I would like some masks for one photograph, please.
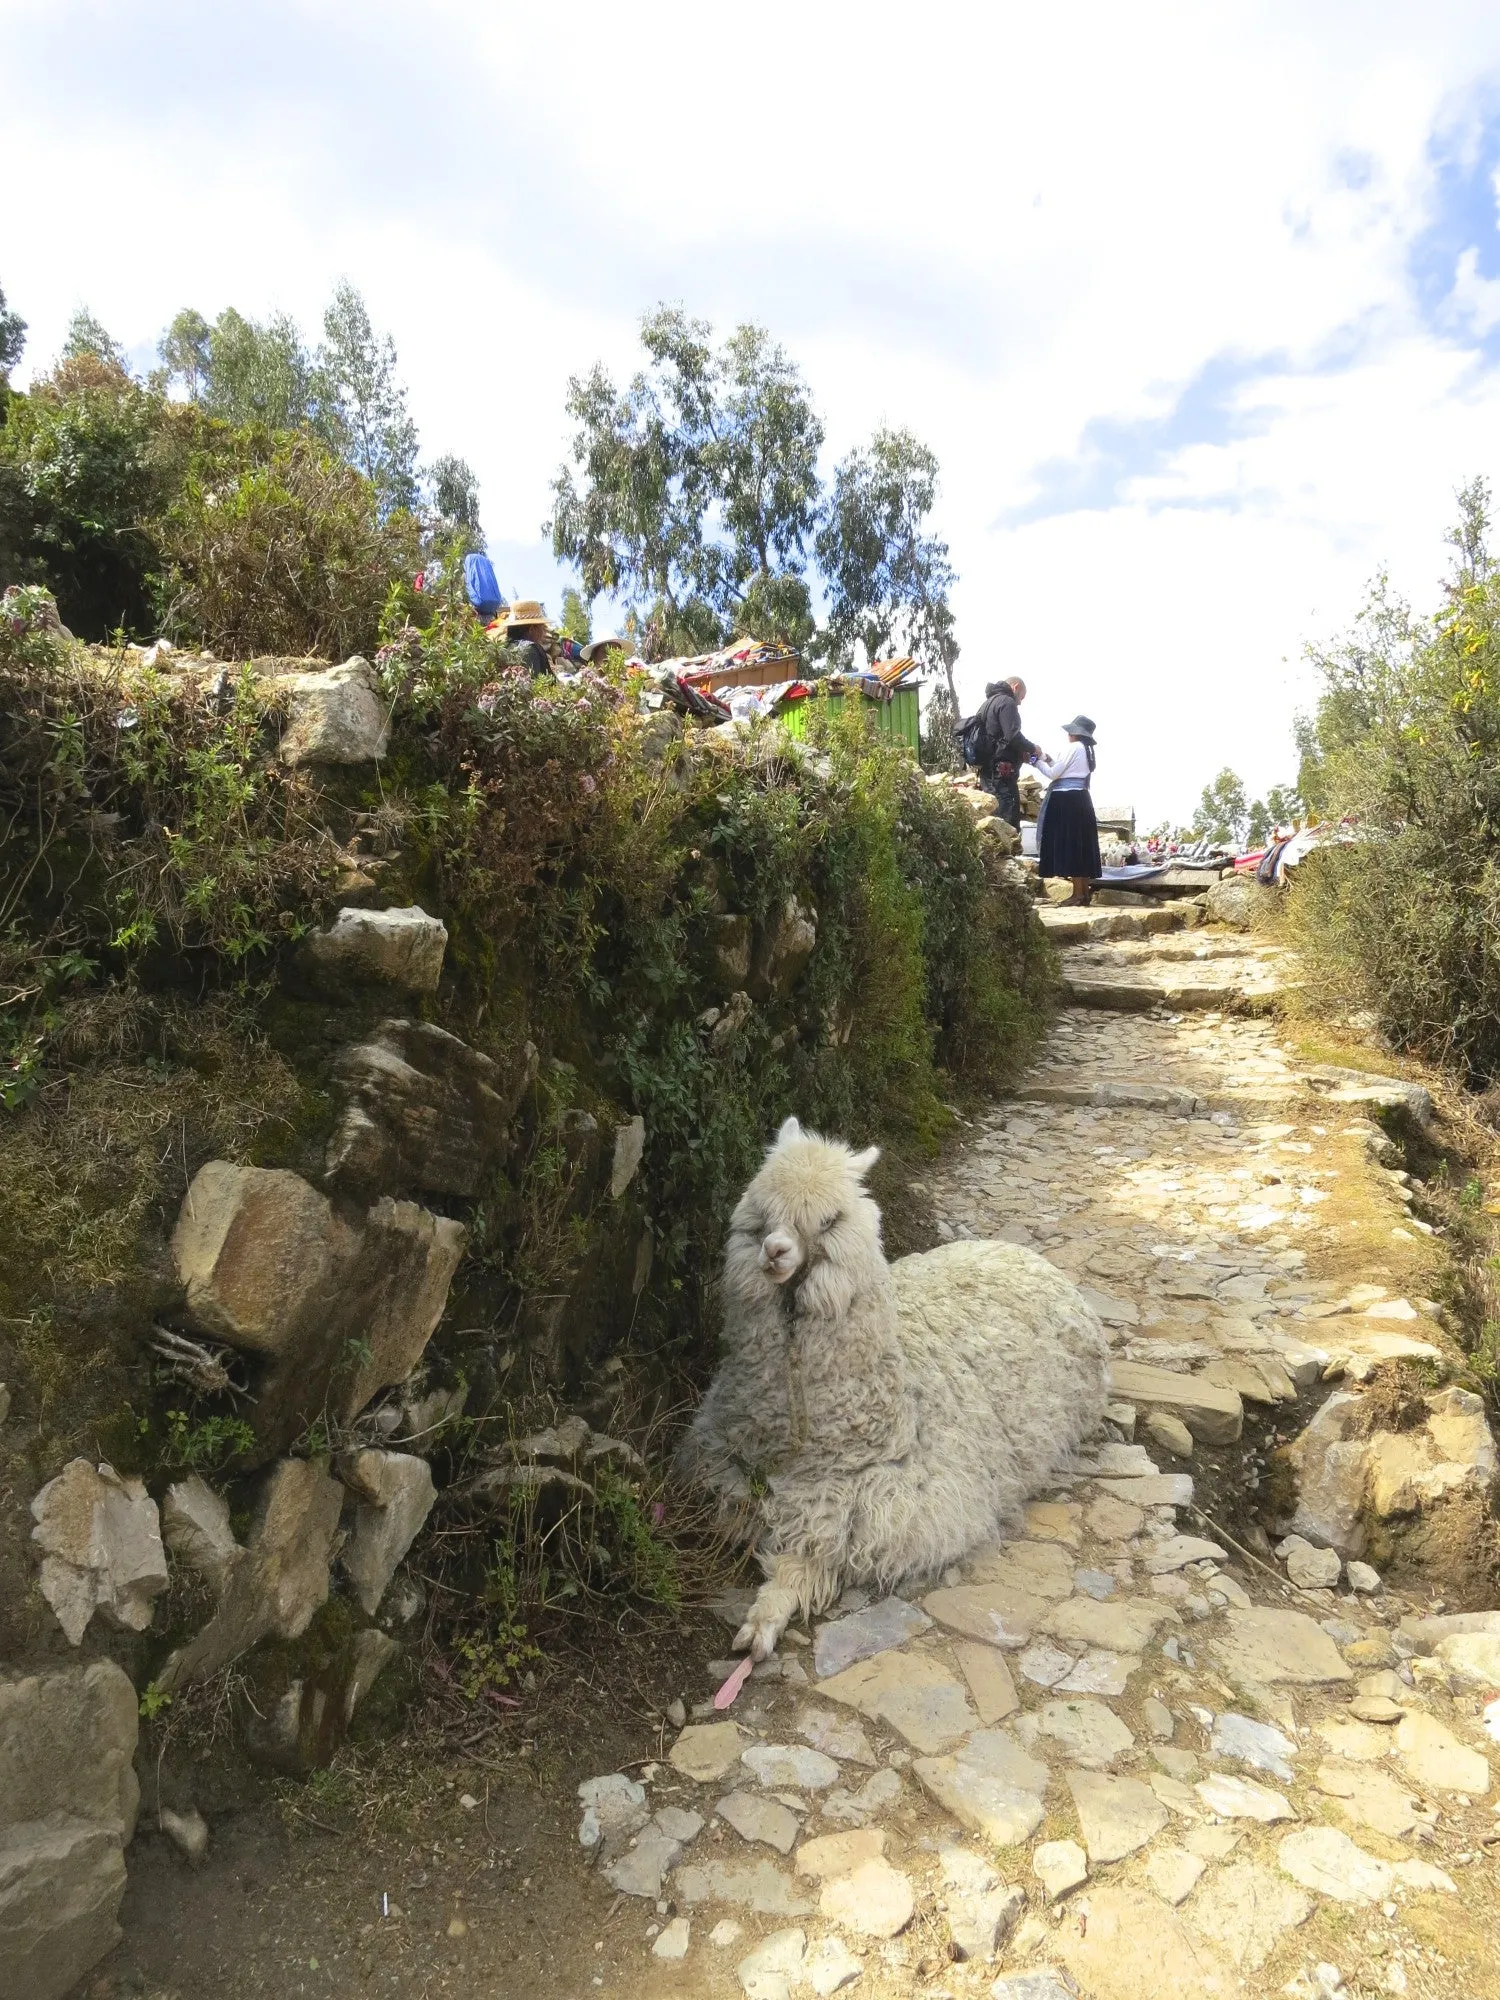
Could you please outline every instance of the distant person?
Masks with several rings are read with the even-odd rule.
[[[493,567],[487,555],[481,552],[471,552],[463,558],[463,571],[466,594],[476,615],[481,623],[488,626],[504,607],[503,599]]]
[[[1064,906],[1084,906],[1091,900],[1093,884],[1102,870],[1096,816],[1089,791],[1096,758],[1094,721],[1080,714],[1064,727],[1070,748],[1055,761],[1039,751],[1033,760],[1049,782],[1038,826],[1039,875],[1043,878],[1067,877],[1073,889]]]
[[[512,607],[505,624],[506,641],[535,678],[554,673],[552,656],[556,645],[555,636],[540,602],[532,600],[520,600]]]
[[[1018,676],[988,684],[985,703],[980,712],[981,738],[979,769],[980,784],[996,799],[999,814],[1019,832],[1021,816],[1018,783],[1020,765],[1037,755],[1037,748],[1022,732],[1019,704],[1026,697],[1026,684]]]

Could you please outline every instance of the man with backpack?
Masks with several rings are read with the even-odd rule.
[[[1016,829],[1020,828],[1019,771],[1021,764],[1036,754],[1036,746],[1023,734],[1018,706],[1027,693],[1024,681],[1017,677],[988,684],[985,703],[961,732],[966,758],[977,766],[981,785],[996,798],[999,814]]]

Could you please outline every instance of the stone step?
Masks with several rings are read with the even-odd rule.
[[[1067,977],[1063,983],[1067,999],[1076,1006],[1118,1012],[1143,1012],[1158,1007],[1181,1013],[1195,1010],[1228,1013],[1263,1014],[1272,1012],[1281,986],[1273,982],[1250,985],[1237,980],[1189,982],[1135,978],[1112,979]]]
[[[1191,907],[1167,905],[1143,909],[1043,906],[1039,907],[1037,915],[1052,940],[1061,946],[1110,939],[1139,939],[1192,929],[1201,921],[1201,911]]]

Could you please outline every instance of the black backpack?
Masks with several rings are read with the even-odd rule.
[[[960,721],[954,728],[954,738],[962,763],[967,767],[979,767],[985,745],[985,734],[983,726],[983,709],[973,715]]]

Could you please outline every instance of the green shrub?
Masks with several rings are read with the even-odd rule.
[[[1488,492],[1478,485],[1462,494],[1465,522],[1453,538],[1461,556],[1435,618],[1421,622],[1379,582],[1349,638],[1318,659],[1325,689],[1306,739],[1302,788],[1329,819],[1347,818],[1353,839],[1318,851],[1297,870],[1289,911],[1293,934],[1310,972],[1309,988],[1334,1007],[1367,1009],[1393,1044],[1450,1066],[1481,1087],[1500,1073],[1500,578],[1484,548]]]
[[[158,532],[165,567],[161,586],[164,628],[235,660],[260,654],[338,658],[376,649],[382,612],[394,581],[408,578],[421,563],[420,534],[413,517],[399,510],[383,520],[372,484],[305,432],[277,440],[262,464],[220,456],[196,464],[160,521]]]

